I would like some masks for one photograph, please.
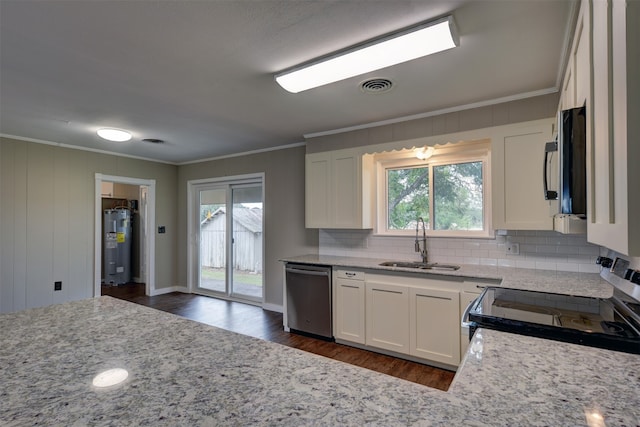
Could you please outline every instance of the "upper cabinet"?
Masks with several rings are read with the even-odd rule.
[[[543,167],[545,160],[545,144],[552,140],[554,118],[501,127],[495,131],[491,139],[492,208],[493,228],[512,230],[553,230],[553,209],[557,209],[555,202],[545,201],[543,191]],[[553,176],[553,171],[557,172],[557,164],[553,162],[550,176]]]
[[[336,151],[310,154],[306,155],[306,162],[305,223],[307,228],[323,228],[368,229],[373,227],[373,155],[364,155],[355,150],[338,150]]]
[[[580,107],[584,106],[589,96],[591,76],[590,55],[591,43],[589,31],[590,27],[589,22],[590,17],[588,5],[587,7],[581,7],[579,13],[571,47],[567,54],[567,67],[563,82],[560,103],[560,109],[563,110]]]
[[[584,25],[591,22],[591,77],[586,99],[587,112],[589,120],[587,131],[587,178],[588,182],[587,231],[589,241],[631,256],[640,256],[640,199],[637,186],[640,181],[640,98],[640,57],[638,53],[640,49],[640,1],[602,0],[590,2],[585,0],[581,4],[581,16],[585,16]]]

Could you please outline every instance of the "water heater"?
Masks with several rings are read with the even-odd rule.
[[[104,212],[103,225],[104,227],[103,242],[104,284],[124,284],[131,281],[131,239],[132,235],[131,218],[131,213],[129,209],[122,207],[123,208],[107,209]]]

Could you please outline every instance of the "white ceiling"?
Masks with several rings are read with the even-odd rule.
[[[92,1],[44,1],[0,0],[0,134],[71,145],[176,163],[264,149],[302,142],[306,135],[493,100],[555,91],[564,65],[563,51],[572,18],[574,0],[328,0]],[[286,93],[272,78],[275,72],[395,30],[452,12],[459,30],[460,47],[431,56],[297,94]],[[109,143],[94,135],[98,127],[113,127],[131,130],[135,139],[126,143]],[[384,77],[394,81],[394,90],[383,94],[363,93],[358,84],[370,77]],[[145,137],[166,140],[161,146],[140,141]]]

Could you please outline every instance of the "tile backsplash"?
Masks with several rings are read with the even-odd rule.
[[[585,235],[566,235],[551,231],[508,231],[504,234],[490,239],[477,239],[429,237],[427,241],[427,246],[430,262],[472,264],[564,271],[599,273],[601,268],[594,263],[597,256],[607,251],[598,246],[588,243]],[[417,261],[421,258],[414,250],[415,238],[407,236],[397,237],[374,235],[371,230],[336,230],[320,229],[319,234],[319,255],[363,257],[385,260],[397,260]],[[506,248],[508,243],[519,243],[519,255],[507,253]]]

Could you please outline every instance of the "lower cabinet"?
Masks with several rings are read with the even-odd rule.
[[[409,288],[390,284],[372,282],[366,281],[366,345],[402,353],[409,353],[409,315],[408,311],[409,299]]]
[[[460,349],[461,341],[459,331],[459,292],[455,290],[409,288],[409,306],[410,355],[450,365],[458,365],[460,361]]]
[[[363,279],[355,278],[348,278],[340,277],[350,273],[355,277],[362,272],[351,272],[339,271],[338,276],[335,280],[334,325],[334,334],[335,338],[349,341],[360,344],[365,344],[365,284]]]
[[[449,277],[421,274],[384,273],[376,271],[350,270],[334,270],[334,336],[338,341],[394,355],[407,355],[410,360],[430,361],[439,366],[452,367],[458,366],[468,347],[468,329],[461,328],[461,316],[470,301],[474,300],[485,286],[497,285],[499,281],[484,279],[469,280],[461,277]]]

